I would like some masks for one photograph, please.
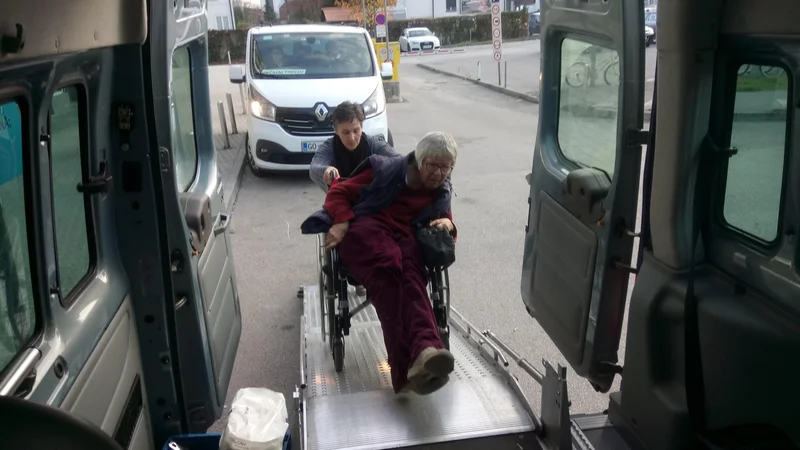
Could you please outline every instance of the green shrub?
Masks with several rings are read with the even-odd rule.
[[[482,42],[491,40],[491,14],[480,14],[476,15],[451,16],[433,19],[419,19],[397,20],[389,21],[389,36],[392,41],[397,41],[403,29],[414,27],[427,27],[439,37],[442,46],[461,44],[472,41]],[[503,40],[525,38],[528,34],[528,21],[529,15],[526,10],[520,11],[509,11],[501,13]]]

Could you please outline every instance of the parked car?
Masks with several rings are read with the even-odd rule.
[[[536,12],[530,13],[529,17],[528,28],[529,35],[535,34],[539,34],[541,31],[541,19],[540,12]]]
[[[645,47],[649,47],[655,40],[655,35],[654,31],[651,27],[647,26],[645,26]]]
[[[361,103],[367,119],[363,122],[363,131],[370,136],[382,137],[391,143],[383,81],[392,78],[393,68],[390,62],[379,63],[370,35],[362,28],[333,25],[277,25],[249,29],[247,38],[245,66],[235,65],[229,68],[230,82],[245,83],[248,109],[247,161],[253,174],[263,175],[265,171],[307,170],[319,145],[334,135],[331,118],[334,107],[346,100]]]
[[[656,26],[657,18],[657,13],[656,11],[652,11],[650,12],[646,12],[645,15],[645,24],[646,26],[651,28],[654,32],[654,39],[655,41],[655,36],[657,32],[657,24]]]
[[[399,39],[400,51],[402,52],[413,51],[440,49],[440,39],[426,27],[416,27],[404,29]]]

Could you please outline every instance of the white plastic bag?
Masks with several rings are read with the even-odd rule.
[[[222,436],[220,444],[220,450],[281,450],[288,427],[288,415],[285,400],[283,395],[265,388],[245,388],[239,390],[234,397],[226,428]]]

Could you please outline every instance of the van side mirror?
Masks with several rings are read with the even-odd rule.
[[[383,80],[391,80],[393,77],[394,70],[393,68],[393,64],[390,62],[383,62],[381,66],[381,76]]]
[[[239,84],[245,82],[245,75],[244,66],[240,65],[230,65],[229,68],[229,78],[232,83]]]

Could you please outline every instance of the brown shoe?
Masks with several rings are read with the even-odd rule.
[[[448,376],[454,369],[454,359],[451,353],[444,349],[437,349],[432,347],[428,347],[421,351],[409,370],[407,376],[409,389],[422,395],[425,395],[439,389],[446,384],[449,378]]]

